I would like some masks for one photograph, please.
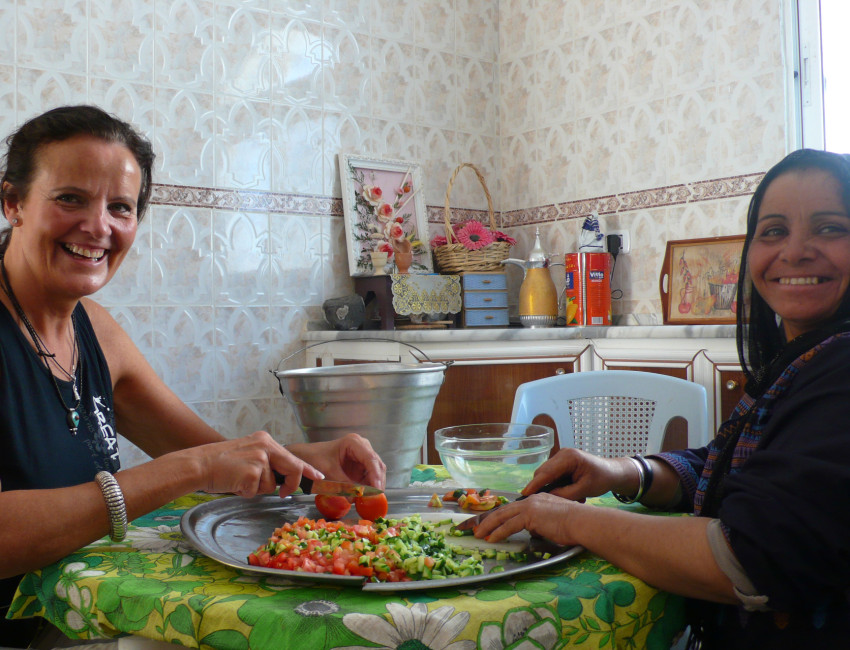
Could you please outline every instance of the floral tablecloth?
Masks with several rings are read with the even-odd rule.
[[[72,639],[93,639],[131,634],[194,648],[230,650],[273,647],[432,650],[470,650],[474,648],[669,648],[672,640],[684,626],[684,599],[659,591],[589,552],[561,564],[513,579],[470,586],[394,594],[365,592],[349,587],[298,582],[231,569],[194,551],[182,536],[178,523],[184,510],[215,497],[190,494],[132,522],[125,542],[114,544],[106,537],[54,564],[24,576],[10,608],[10,618],[45,616]],[[417,466],[411,484],[443,486],[448,476],[440,466]],[[624,506],[609,496],[591,500],[603,506],[637,509],[641,506]]]

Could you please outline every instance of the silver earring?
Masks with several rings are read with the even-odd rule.
[[[16,218],[15,217],[12,221],[13,226],[14,225],[17,225],[19,222],[20,221]]]

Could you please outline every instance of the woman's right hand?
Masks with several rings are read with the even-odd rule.
[[[538,491],[545,485],[556,480],[566,474],[571,476],[572,480],[570,484],[552,491],[552,494],[576,501],[583,502],[586,498],[602,495],[609,491],[617,491],[627,484],[630,470],[634,468],[628,458],[603,458],[572,448],[566,448],[559,451],[536,470],[532,479],[522,491],[523,495],[530,495]]]
[[[285,483],[281,485],[280,496],[286,496],[298,488],[302,475],[314,480],[325,478],[321,472],[291,453],[278,443],[266,431],[258,431],[245,437],[193,447],[178,453],[192,454],[198,459],[201,473],[199,489],[212,493],[233,493],[245,497],[273,493],[276,488],[275,471],[285,477]]]

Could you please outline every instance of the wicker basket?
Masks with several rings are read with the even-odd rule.
[[[498,271],[504,269],[500,262],[509,256],[510,245],[508,242],[498,241],[478,250],[470,250],[456,240],[451,223],[450,197],[453,184],[459,172],[465,167],[471,168],[476,175],[483,188],[488,203],[489,221],[489,230],[496,230],[491,196],[481,172],[471,163],[462,163],[454,171],[448,183],[445,198],[444,218],[447,244],[442,246],[435,247],[433,252],[438,270],[444,274],[452,274],[466,272]]]

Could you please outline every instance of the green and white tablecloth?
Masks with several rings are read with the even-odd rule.
[[[184,510],[215,497],[190,494],[132,522],[125,542],[114,544],[106,537],[54,564],[24,576],[10,610],[10,618],[43,616],[74,639],[93,639],[131,634],[194,648],[232,650],[276,648],[385,648],[411,650],[531,648],[667,648],[684,625],[684,599],[659,591],[589,552],[561,564],[513,579],[472,586],[393,594],[364,592],[356,588],[298,582],[231,569],[194,551],[182,536],[178,523]],[[441,466],[417,466],[411,484],[444,488],[449,477]],[[599,505],[636,509],[640,506],[624,506],[609,496],[591,500]]]

